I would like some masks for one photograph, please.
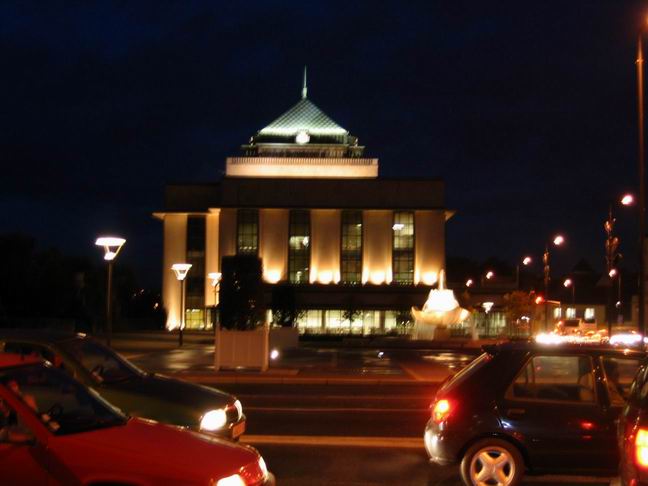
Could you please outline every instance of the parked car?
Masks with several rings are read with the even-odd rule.
[[[208,435],[143,419],[127,417],[94,392],[51,364],[38,358],[11,354],[0,354],[0,482],[17,486],[43,484],[141,486],[159,484],[234,486],[257,486],[275,484],[257,450]]]
[[[82,383],[94,389],[104,398],[127,414],[152,419],[164,423],[182,426],[235,440],[245,432],[246,419],[240,402],[233,396],[225,392],[157,374],[144,372],[110,348],[83,334],[47,331],[21,331],[1,330],[0,335],[0,351],[40,357],[52,363],[55,367],[65,370]]]
[[[615,425],[635,374],[645,356],[642,351],[619,349],[603,345],[542,345],[530,342],[515,342],[485,348],[485,352],[441,386],[431,406],[432,412],[424,436],[426,449],[431,460],[441,464],[459,463],[464,484],[518,485],[526,471],[534,473],[590,474],[615,475],[618,464]]]
[[[627,405],[624,409],[619,422],[618,433],[618,441],[620,456],[620,465],[619,470],[621,482],[624,486],[648,486],[648,366],[644,365],[637,374],[629,394]]]

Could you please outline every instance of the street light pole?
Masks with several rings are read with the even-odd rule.
[[[639,298],[638,327],[639,332],[645,335],[646,330],[645,325],[645,266],[644,257],[645,235],[645,183],[644,124],[643,61],[644,63],[642,43],[643,28],[638,35],[637,44],[637,58],[636,62],[637,76],[637,97],[638,119],[638,167],[639,189],[639,278],[638,284]]]
[[[222,277],[222,273],[218,272],[212,272],[207,275],[210,280],[210,284],[214,290],[214,315],[213,319],[214,329],[216,326],[216,309],[219,303],[219,290],[220,282]]]
[[[171,270],[174,272],[177,279],[181,284],[181,317],[179,325],[179,347],[183,347],[183,333],[185,326],[185,300],[186,290],[185,283],[186,277],[192,265],[187,263],[177,263],[172,265]]]
[[[119,252],[126,241],[125,239],[117,237],[100,237],[96,239],[95,244],[104,248],[104,259],[107,263],[107,289],[106,312],[106,325],[105,329],[106,333],[106,341],[108,346],[111,346],[112,323],[112,282],[113,262]]]
[[[545,326],[544,324],[545,331],[547,331],[548,323],[548,315],[549,295],[550,273],[550,264],[549,243],[545,243],[545,250],[543,254],[544,276],[545,305]],[[565,240],[562,235],[556,235],[552,241],[555,246],[559,246],[563,244]]]

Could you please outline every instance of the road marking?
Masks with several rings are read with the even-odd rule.
[[[420,395],[409,395],[405,396],[401,395],[397,396],[371,395],[324,395],[320,396],[316,395],[307,396],[301,395],[271,394],[234,394],[240,399],[293,399],[297,398],[301,399],[318,400],[372,400],[413,401],[425,401],[432,402],[434,394],[432,393],[428,397]]]
[[[411,412],[418,413],[429,413],[429,408],[379,408],[347,407],[328,407],[324,408],[308,407],[265,407],[245,406],[244,410],[248,411],[269,412],[298,412],[335,413],[344,413],[348,412],[353,413],[361,412],[394,413],[407,413]]]
[[[257,445],[262,444],[285,445],[301,445],[324,446],[347,447],[360,447],[399,448],[424,450],[424,445],[423,438],[401,437],[356,437],[334,436],[283,436],[261,435],[243,435],[240,440],[245,443]]]

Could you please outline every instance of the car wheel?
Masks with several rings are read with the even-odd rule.
[[[464,482],[467,486],[515,486],[519,485],[524,474],[525,465],[521,454],[517,448],[508,442],[498,439],[485,439],[479,441],[469,448],[464,455],[461,464],[461,475]]]

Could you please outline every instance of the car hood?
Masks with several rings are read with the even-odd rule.
[[[138,378],[119,383],[105,385],[105,389],[112,389],[149,397],[154,397],[169,402],[185,405],[194,405],[201,408],[208,407],[221,407],[233,402],[235,398],[230,394],[211,388],[157,374],[148,374]]]
[[[143,479],[162,478],[168,483],[179,484],[192,481],[206,481],[235,474],[242,467],[258,461],[258,453],[250,447],[237,445],[226,441],[148,420],[133,418],[123,425],[51,438],[48,444],[58,463],[57,470],[73,474],[80,481],[139,477]]]

